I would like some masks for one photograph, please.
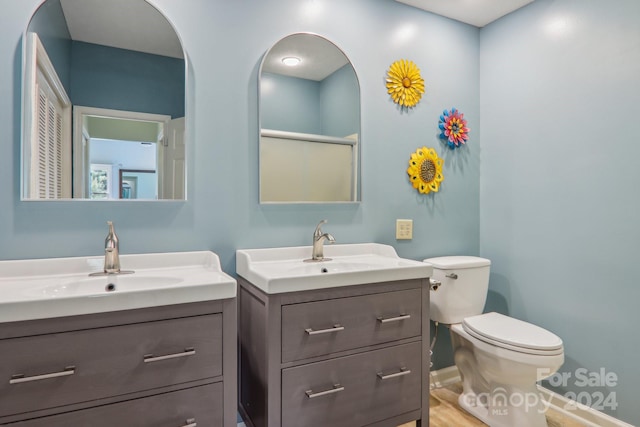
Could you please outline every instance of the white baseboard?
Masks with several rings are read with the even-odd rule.
[[[539,391],[545,395],[545,401],[550,402],[550,407],[568,417],[579,421],[588,427],[635,427],[630,424],[610,416],[604,413],[586,406],[580,405],[561,395],[539,385],[538,386]],[[461,380],[459,372],[455,365],[430,372],[430,389],[441,388]]]
[[[433,371],[430,371],[430,389],[442,388],[454,383],[459,382],[461,379],[459,372],[456,366],[452,366]]]

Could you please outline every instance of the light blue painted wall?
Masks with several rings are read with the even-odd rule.
[[[351,65],[345,65],[326,78],[321,82],[320,99],[322,122],[322,134],[337,137],[343,137],[359,133],[360,109],[359,103],[360,97],[358,80]]]
[[[359,84],[352,65],[345,65],[323,80],[319,81],[286,76],[265,72],[261,76],[260,118],[262,128],[268,129],[343,137],[359,132],[360,109],[359,105],[360,95],[358,90]]]
[[[477,254],[479,250],[479,135],[474,133],[468,148],[452,155],[439,143],[437,126],[439,111],[454,104],[468,114],[471,129],[479,128],[478,29],[387,0],[291,0],[253,1],[249,4],[222,0],[152,0],[177,28],[189,57],[187,120],[188,132],[188,202],[23,202],[19,200],[20,92],[21,36],[39,0],[12,0],[3,2],[0,73],[0,145],[6,155],[0,158],[0,259],[36,258],[102,254],[107,219],[116,222],[123,253],[211,249],[219,254],[225,271],[235,274],[235,249],[242,248],[310,244],[312,231],[320,219],[330,220],[325,227],[341,243],[376,241],[393,245],[401,256],[416,259],[443,254]],[[283,36],[302,31],[317,33],[337,43],[352,60],[362,87],[362,203],[352,204],[262,206],[258,204],[258,151],[257,74],[262,54]],[[428,88],[422,102],[412,111],[402,112],[390,101],[383,79],[391,62],[408,57],[420,66]],[[406,172],[411,152],[425,145],[446,153],[445,179],[441,192],[434,196],[421,196],[410,186]],[[414,240],[402,242],[395,241],[395,218],[414,219]],[[455,46],[455,61],[451,61],[451,46]]]
[[[480,69],[482,145],[481,156],[481,254],[493,260],[488,307],[534,323],[553,331],[564,339],[566,360],[560,371],[573,375],[558,391],[581,393],[595,402],[598,392],[615,393],[618,409],[609,413],[635,425],[640,425],[638,400],[640,339],[636,329],[640,322],[640,273],[639,252],[640,168],[640,145],[636,129],[640,110],[640,3],[636,0],[539,0],[481,30],[481,65]],[[601,368],[618,376],[616,387],[582,387],[575,371],[599,372]]]
[[[316,81],[270,73],[264,71],[261,76],[261,87],[260,108],[262,112],[261,117],[261,127],[266,129],[315,134],[322,134],[322,124],[320,106],[320,83]]]

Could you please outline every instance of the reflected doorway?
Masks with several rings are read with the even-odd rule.
[[[171,120],[170,116],[86,107],[74,107],[73,188],[74,198],[117,200],[122,199],[141,199],[148,200],[184,198],[184,190],[176,194],[175,187],[184,188],[184,168],[179,168],[176,172],[176,165],[184,162],[184,119]],[[178,151],[174,139],[180,140]],[[139,176],[131,175],[135,171]],[[108,176],[108,183],[103,182]]]

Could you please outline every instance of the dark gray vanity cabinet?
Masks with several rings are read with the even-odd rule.
[[[276,294],[268,294],[239,276],[239,330],[240,351],[239,364],[240,378],[239,409],[249,427],[392,427],[415,420],[423,427],[428,426],[429,372],[429,295],[428,278]]]
[[[235,298],[224,300],[96,314],[0,324],[0,424],[18,427],[119,426],[153,427],[162,426],[237,426],[237,311]]]

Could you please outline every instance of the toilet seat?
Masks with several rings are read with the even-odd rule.
[[[463,318],[462,327],[468,334],[482,341],[495,346],[523,353],[535,355],[557,355],[563,353],[563,344],[561,339],[554,334],[538,326],[494,312]]]

